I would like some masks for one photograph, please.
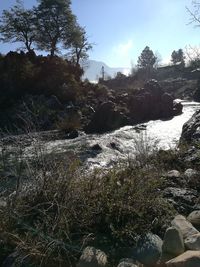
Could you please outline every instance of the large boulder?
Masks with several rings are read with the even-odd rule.
[[[116,108],[113,102],[109,101],[100,105],[99,107],[94,114],[89,124],[86,126],[85,131],[88,133],[102,133],[104,132],[113,130],[118,128],[127,124],[127,119],[125,115]]]
[[[144,85],[144,89],[148,92],[153,96],[154,101],[159,102],[160,102],[163,94],[164,93],[160,85],[156,80],[153,79],[149,81]]]
[[[200,251],[200,233],[193,235],[188,237],[188,238],[185,239],[185,247],[189,250],[195,250]]]
[[[151,233],[149,233],[139,239],[137,245],[137,246],[133,253],[134,258],[138,261],[146,266],[153,266],[157,263],[160,258],[162,252],[162,248],[163,242],[160,238],[160,237]]]
[[[200,265],[200,251],[186,251],[186,252],[175,258],[171,260],[166,263],[166,267],[199,267]]]
[[[163,242],[162,250],[163,254],[169,254],[175,256],[173,257],[178,256],[184,252],[185,251],[183,237],[181,231],[173,227],[171,227],[166,230]]]
[[[81,256],[77,265],[77,267],[103,267],[107,265],[107,258],[106,254],[102,251],[93,247],[86,247],[83,251]]]
[[[200,227],[200,210],[196,210],[192,212],[188,215],[187,220],[193,225],[199,229]]]
[[[139,90],[131,97],[130,97],[128,106],[130,111],[130,115],[132,119],[133,122],[137,122],[147,120],[163,118],[167,118],[173,115],[174,114],[173,99],[171,95],[167,93],[164,93],[158,82],[155,80],[150,80],[144,85],[144,89]]]
[[[185,217],[181,215],[177,215],[173,220],[171,223],[175,228],[179,229],[182,234],[184,239],[185,239],[191,236],[192,235],[198,234],[199,232]]]
[[[182,114],[183,106],[181,102],[173,101],[173,114],[174,116]]]
[[[181,141],[185,141],[189,143],[193,141],[197,141],[200,140],[200,110],[194,113],[194,114],[183,126],[181,137]]]
[[[161,98],[161,109],[162,117],[168,117],[173,116],[173,98],[170,94],[166,93],[164,93]]]

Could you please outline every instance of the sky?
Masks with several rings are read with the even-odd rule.
[[[85,27],[88,37],[89,42],[94,43],[92,51],[89,54],[91,59],[104,62],[111,67],[119,67],[130,68],[132,64],[137,64],[137,60],[142,51],[147,45],[152,49],[154,53],[159,53],[162,59],[162,63],[165,64],[169,62],[173,50],[184,49],[187,45],[196,46],[200,46],[200,27],[195,27],[190,24],[188,25],[190,17],[185,7],[192,9],[192,0],[102,0],[72,0],[72,11],[77,17],[79,24]],[[3,9],[7,9],[15,3],[15,0],[0,0],[0,14]],[[4,44],[0,43],[0,52],[5,53],[16,48],[16,44]],[[36,0],[24,0],[25,7],[30,7],[36,4]]]

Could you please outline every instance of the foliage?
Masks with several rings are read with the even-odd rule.
[[[61,101],[75,101],[75,98],[72,99],[68,98],[67,100],[67,94],[63,90],[63,85],[68,86],[72,92],[77,88],[80,81],[80,77],[83,72],[79,66],[75,66],[71,63],[61,58],[57,57],[52,58],[48,57],[37,56],[33,53],[29,54],[10,52],[4,57],[0,58],[0,93],[1,107],[5,106],[7,107],[16,101],[15,100],[27,94],[32,94],[36,95],[43,94],[47,96],[51,95],[55,95],[60,98]]]
[[[48,0],[40,0],[38,7],[35,8],[36,19],[37,37],[36,41],[38,49],[43,50],[50,51],[51,56],[54,56],[55,52],[58,52],[58,45],[63,44],[67,46],[71,45],[71,41],[70,38],[74,27],[76,23],[76,17],[72,13],[70,6],[71,3],[70,0],[58,0],[54,1]]]
[[[51,57],[60,52],[61,48],[69,50],[70,56],[73,62],[78,66],[80,59],[86,59],[88,50],[92,49],[92,45],[88,42],[85,30],[79,26],[75,15],[73,14],[70,6],[72,1],[68,0],[38,0],[38,6],[29,9],[25,9],[21,0],[17,0],[17,4],[9,10],[3,10],[0,22],[1,41],[6,42],[22,42],[27,51],[31,52],[33,46],[40,50],[44,50],[50,53]]]
[[[185,50],[185,54],[187,58],[187,59],[189,62],[189,66],[193,69],[199,68],[200,66],[200,47],[198,46],[194,46],[188,45],[190,46],[186,46]]]
[[[154,65],[156,61],[156,57],[151,49],[147,46],[146,46],[142,52],[138,59],[138,67],[143,69],[152,68],[153,68]]]
[[[17,1],[17,2],[18,3],[9,10],[10,11],[6,10],[3,11],[0,23],[1,23],[0,28],[1,38],[0,40],[4,42],[22,42],[27,50],[28,52],[29,50],[30,53],[33,42],[35,39],[36,32],[35,25],[35,17],[33,12],[29,9],[30,10],[25,10],[21,1]]]
[[[72,33],[71,38],[71,47],[69,53],[69,55],[71,59],[71,61],[75,63],[75,65],[79,65],[80,61],[80,60],[84,61],[88,59],[88,55],[87,52],[92,49],[92,44],[88,42],[88,39],[86,35],[85,29],[82,28],[78,25],[77,25]],[[66,46],[69,47],[68,42],[66,42]]]
[[[185,57],[182,49],[180,49],[176,51],[175,50],[173,51],[171,56],[171,60],[174,65],[179,64],[182,66],[186,65],[185,64]]]
[[[70,163],[62,155],[62,159],[55,155],[45,156],[42,151],[41,147],[36,146],[36,156],[34,160],[26,158],[24,166],[27,166],[27,174],[31,180],[31,188],[25,188],[25,190],[19,191],[17,195],[10,198],[7,207],[0,210],[2,221],[1,219],[0,228],[4,235],[2,235],[24,253],[24,255],[41,264],[40,266],[74,266],[83,248],[88,245],[92,245],[101,248],[110,255],[117,256],[118,249],[125,247],[134,245],[139,235],[149,231],[158,231],[166,224],[173,214],[173,212],[170,207],[162,197],[161,191],[159,189],[162,182],[160,178],[160,169],[147,166],[150,162],[145,161],[142,168],[133,162],[126,164],[122,164],[106,173],[102,170],[91,173],[84,173],[74,160]]]

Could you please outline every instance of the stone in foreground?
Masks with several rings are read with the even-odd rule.
[[[93,247],[86,247],[83,252],[77,265],[77,267],[103,267],[107,265],[107,258],[106,254],[102,251]]]
[[[200,251],[200,232],[199,234],[193,235],[185,239],[185,247],[189,250],[195,250],[199,251],[198,250]]]
[[[179,229],[183,236],[183,239],[187,239],[186,238],[192,235],[198,234],[200,232],[188,221],[187,221],[185,217],[181,215],[177,215],[173,220],[171,223],[175,228]],[[200,265],[198,266],[200,267]]]
[[[134,260],[133,259],[125,258],[126,259],[121,259],[119,265],[116,267],[138,267],[138,265],[136,265]]]
[[[186,251],[186,252],[179,256],[171,260],[166,263],[166,267],[200,267],[200,251]]]
[[[178,256],[183,253],[184,253],[185,250],[184,245],[183,237],[180,231],[180,230],[177,229],[173,227],[171,227],[167,229],[165,234],[162,249],[163,253],[169,254],[171,255]]]
[[[192,223],[192,225],[194,225],[196,227],[200,227],[200,210],[196,210],[196,211],[191,212],[187,218],[188,221]]]
[[[134,251],[135,257],[138,261],[146,266],[154,266],[158,261],[161,255],[162,251],[162,245],[163,243],[159,236],[149,233],[142,237],[140,238],[138,242],[136,250]]]

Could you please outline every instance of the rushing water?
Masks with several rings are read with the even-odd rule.
[[[133,126],[126,126],[112,132],[99,135],[95,134],[91,135],[82,135],[75,139],[69,140],[61,140],[50,142],[42,143],[43,149],[48,153],[52,152],[61,153],[65,152],[78,155],[85,163],[88,169],[96,167],[107,167],[115,163],[120,160],[127,159],[134,156],[136,150],[144,149],[148,149],[149,146],[157,146],[163,149],[174,148],[178,143],[181,133],[183,124],[193,115],[196,110],[200,109],[200,103],[192,102],[183,102],[183,113],[168,120],[155,120]],[[95,150],[91,148],[97,143],[103,150]]]

